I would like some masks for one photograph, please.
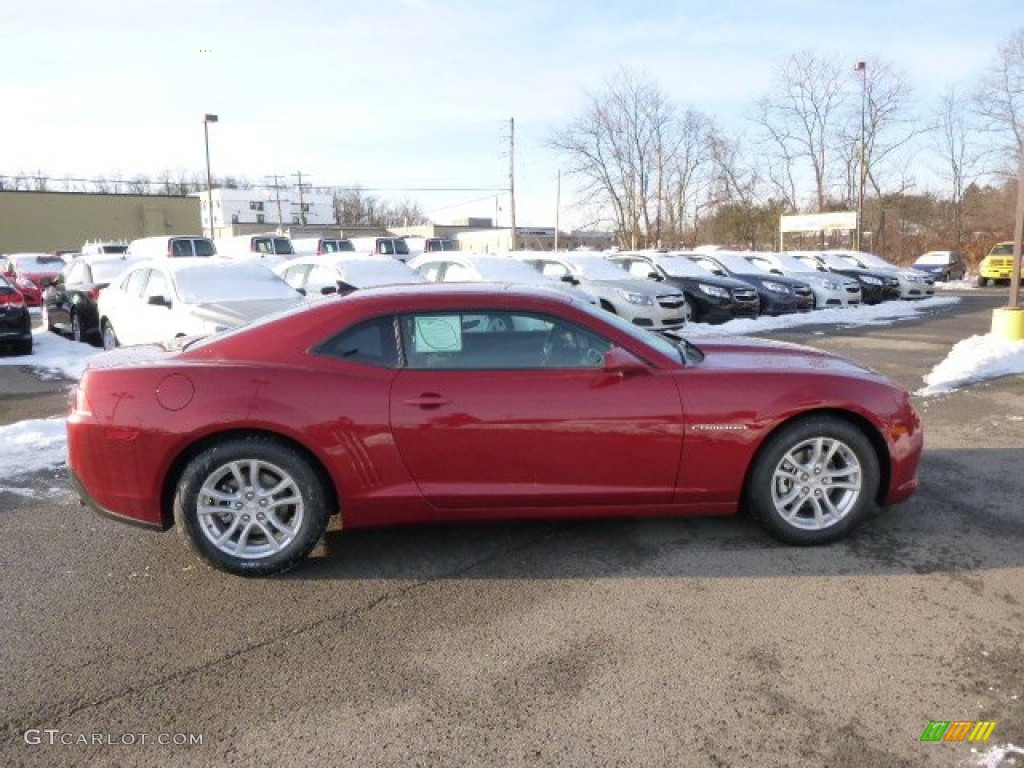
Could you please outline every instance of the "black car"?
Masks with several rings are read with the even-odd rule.
[[[608,259],[636,277],[664,282],[682,290],[692,308],[692,321],[711,323],[722,323],[741,317],[756,318],[760,311],[760,302],[756,289],[748,283],[729,277],[710,274],[685,257],[670,253],[625,253],[610,255]]]
[[[891,300],[899,300],[901,295],[899,278],[890,273],[877,270],[870,270],[856,267],[837,254],[826,252],[813,252],[815,253],[793,254],[808,265],[817,264],[832,272],[854,278],[861,284],[862,300],[864,304],[872,305]]]
[[[750,285],[756,290],[760,303],[760,313],[767,315],[778,315],[812,311],[815,307],[814,293],[806,282],[793,278],[767,273],[754,267],[742,255],[725,252],[699,253],[688,253],[681,254],[710,273],[724,277],[731,277]]]
[[[100,342],[100,334],[97,303],[100,290],[106,287],[129,263],[125,256],[103,255],[78,257],[63,269],[44,296],[48,329],[79,341],[85,341],[98,346]]]
[[[31,320],[28,308],[22,295],[12,283],[5,277],[0,274],[0,344],[11,344],[16,354],[23,355],[31,354],[33,345]]]

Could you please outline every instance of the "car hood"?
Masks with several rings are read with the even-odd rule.
[[[304,300],[297,296],[293,298],[261,299],[235,299],[216,302],[203,302],[189,305],[189,313],[196,317],[209,322],[229,327],[240,325],[262,316],[288,308]]]
[[[653,298],[660,295],[682,293],[679,289],[670,285],[665,285],[646,280],[629,278],[613,280],[592,280],[585,277],[581,279],[591,286],[609,289],[616,289],[649,296]]]
[[[842,356],[793,343],[756,338],[710,334],[688,336],[688,340],[700,349],[705,356],[699,367],[730,371],[739,374],[772,371],[798,375],[830,373],[888,382],[884,376],[869,368]]]

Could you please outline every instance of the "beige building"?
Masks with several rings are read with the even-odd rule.
[[[130,240],[141,237],[160,235],[201,235],[199,200],[195,197],[61,192],[0,191],[0,253],[30,252],[77,251],[87,240]]]

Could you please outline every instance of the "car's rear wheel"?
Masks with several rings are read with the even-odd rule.
[[[796,544],[823,544],[842,538],[866,515],[873,505],[879,486],[879,462],[873,446],[861,429],[836,417],[822,415],[807,417],[787,425],[769,439],[759,452],[747,482],[744,495],[745,507],[771,533],[783,541]]]
[[[113,327],[109,321],[105,320],[104,319],[101,331],[102,341],[102,345],[105,350],[111,350],[117,348],[119,345],[119,341]]]
[[[245,576],[264,576],[284,572],[303,560],[315,546],[326,528],[330,510],[324,483],[305,457],[293,449],[266,437],[248,437],[225,440],[204,450],[185,467],[174,501],[175,521],[192,548],[201,558],[218,569]]]

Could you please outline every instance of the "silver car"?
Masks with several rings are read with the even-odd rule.
[[[805,263],[786,253],[768,252],[751,252],[742,254],[745,259],[754,266],[769,274],[779,274],[804,281],[809,285],[814,295],[816,309],[835,307],[856,306],[862,304],[862,291],[858,280],[828,271],[823,266],[813,270]]]
[[[540,286],[547,290],[555,288],[591,305],[599,303],[596,297],[574,286],[564,283],[553,285],[534,270],[507,255],[466,253],[447,251],[438,251],[420,255],[407,262],[409,267],[428,280],[435,282],[452,282],[475,281],[509,283]]]
[[[887,272],[896,276],[899,282],[900,294],[900,299],[919,299],[933,296],[935,291],[934,285],[935,281],[934,276],[918,270],[903,268],[889,262],[874,254],[860,251],[844,250],[831,250],[826,253],[832,253],[859,268],[879,272]]]
[[[677,329],[685,325],[691,314],[691,309],[682,291],[660,283],[635,278],[623,269],[612,264],[599,253],[587,252],[538,252],[517,252],[512,255],[536,269],[548,279],[574,285],[596,296],[603,308],[623,317],[637,326],[653,330]]]

